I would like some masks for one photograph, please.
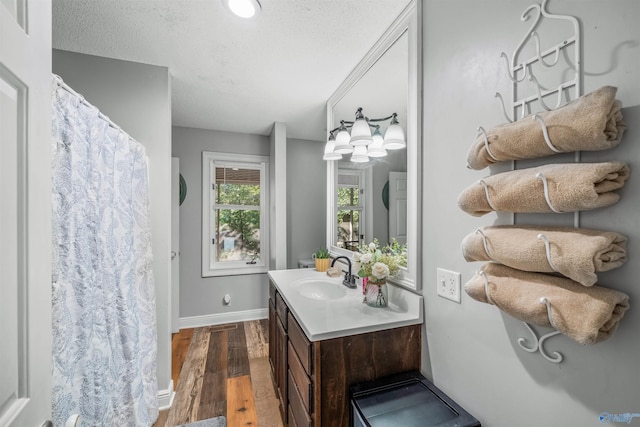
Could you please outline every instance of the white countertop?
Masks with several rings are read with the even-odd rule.
[[[310,341],[316,341],[389,329],[423,323],[423,305],[421,296],[399,287],[388,285],[389,293],[389,307],[381,308],[371,307],[363,303],[362,288],[350,289],[345,286],[341,285],[346,291],[346,295],[340,298],[331,300],[318,300],[304,296],[299,291],[300,283],[305,280],[314,279],[325,280],[336,284],[341,284],[343,277],[332,278],[323,273],[311,268],[269,271],[268,275]]]

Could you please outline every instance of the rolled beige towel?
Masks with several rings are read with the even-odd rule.
[[[622,266],[627,260],[626,250],[627,238],[620,233],[580,228],[558,227],[520,226],[507,225],[483,227],[465,237],[462,243],[463,257],[468,261],[494,261],[516,269],[533,272],[557,272],[584,286],[593,286],[598,280],[596,273],[610,270]],[[548,261],[544,239],[538,237],[541,233],[549,240],[549,252],[552,265]]]
[[[610,206],[618,201],[620,197],[615,191],[622,188],[630,173],[628,166],[622,162],[613,161],[600,163],[581,163],[553,164],[501,173],[484,178],[465,189],[458,197],[458,205],[464,211],[474,216],[481,216],[493,211],[553,213],[545,198],[543,179],[536,177],[539,172],[546,177],[550,202],[556,211],[565,212],[587,210]],[[483,181],[487,187],[486,192],[481,182]],[[489,202],[485,192],[489,194]]]
[[[606,86],[574,100],[555,110],[536,113],[546,124],[550,141],[559,152],[586,151],[596,151],[612,148],[619,143],[626,128],[621,111],[621,102],[615,99],[617,87]],[[480,133],[467,155],[468,168],[479,170],[499,161],[544,157],[556,153],[546,144],[540,122],[531,115],[512,123],[503,124],[487,131],[489,150],[497,160],[492,157],[485,147],[485,137]]]
[[[513,317],[525,322],[544,327],[552,327],[581,344],[592,344],[605,340],[613,335],[629,306],[628,296],[621,292],[600,286],[585,287],[565,278],[539,273],[525,272],[494,263],[488,263],[482,269],[488,278],[489,301],[485,292],[485,277],[478,272],[465,285],[465,290],[469,296],[480,302],[491,303]],[[549,322],[546,305],[539,301],[544,297],[550,302],[553,325]]]

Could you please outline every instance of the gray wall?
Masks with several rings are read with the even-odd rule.
[[[270,136],[234,133],[181,127],[173,127],[173,156],[180,158],[180,171],[187,184],[187,196],[180,209],[180,318],[229,313],[266,308],[268,297],[268,280],[265,274],[209,277],[201,277],[201,208],[202,151],[215,151],[245,154],[270,155]],[[323,144],[319,142],[289,139],[287,143],[287,232],[289,261],[288,268],[297,268],[297,259],[309,258],[314,250],[325,242],[326,178],[325,164],[322,160]],[[227,307],[221,302],[224,294],[230,294],[232,303]]]
[[[268,280],[265,274],[207,277],[201,276],[202,190],[202,151],[212,151],[269,156],[269,136],[234,133],[181,127],[173,127],[173,157],[180,158],[180,171],[187,185],[187,195],[180,209],[180,318],[267,308],[268,290]],[[224,305],[222,301],[225,294],[230,294],[232,304]]]
[[[316,141],[287,139],[287,193],[288,243],[288,268],[297,268],[299,259],[309,259],[315,250],[326,245],[326,163],[322,158],[324,150],[324,143]]]
[[[168,68],[123,61],[54,49],[52,71],[62,77],[65,82],[134,138],[145,146],[149,160],[150,204],[154,262],[153,269],[156,292],[158,343],[158,384],[161,391],[168,391],[171,378],[170,310],[170,229],[171,201],[170,197],[171,147],[171,112],[170,77]]]
[[[640,173],[640,87],[639,83],[640,57],[640,3],[636,0],[603,1],[599,0],[549,1],[550,12],[577,16],[583,24],[585,94],[606,84],[617,86],[628,128],[620,146],[608,151],[583,153],[582,162],[614,159],[627,161],[632,171],[619,203],[606,209],[581,213],[581,227],[617,230],[629,237],[629,262],[622,268],[600,275],[600,284],[630,294],[631,306],[614,337],[607,341],[591,346],[582,346],[562,335],[551,338],[546,344],[547,350],[563,352],[566,361],[558,365],[548,362],[539,355],[523,352],[516,342],[518,337],[529,337],[522,324],[492,306],[473,301],[463,291],[461,305],[436,296],[435,272],[438,266],[461,272],[463,285],[482,264],[465,262],[460,253],[460,241],[478,226],[496,224],[498,217],[495,213],[481,218],[470,217],[457,207],[456,200],[459,193],[470,184],[496,170],[471,171],[465,168],[466,153],[475,137],[477,126],[489,127],[505,122],[494,94],[498,90],[509,96],[510,85],[505,77],[505,66],[499,57],[501,50],[511,54],[526,33],[531,21],[522,23],[519,16],[533,1],[425,0],[423,13],[424,93],[424,139],[423,294],[425,298],[425,325],[429,344],[423,353],[423,370],[431,369],[436,384],[482,421],[483,426],[599,426],[599,413],[638,412],[640,391],[640,342],[638,335],[640,312],[635,305],[640,298],[637,243],[640,239]],[[553,223],[566,222],[566,215],[550,216]],[[551,45],[551,38],[542,36]]]

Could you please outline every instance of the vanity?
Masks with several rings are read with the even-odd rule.
[[[269,356],[283,420],[288,426],[349,426],[349,386],[398,373],[420,369],[421,352],[422,296],[392,285],[389,290],[389,307],[375,308],[362,303],[362,289],[348,289],[342,282],[342,278],[332,278],[313,269],[272,270],[268,274],[270,282],[269,303]]]

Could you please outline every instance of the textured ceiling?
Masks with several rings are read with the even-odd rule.
[[[325,103],[342,81],[406,6],[409,0],[261,0],[262,11],[254,20],[245,20],[231,15],[218,0],[54,0],[53,5],[53,46],[57,49],[168,67],[172,77],[172,109],[173,125],[266,135],[270,133],[274,121],[286,123],[288,137],[321,141],[325,139]]]

